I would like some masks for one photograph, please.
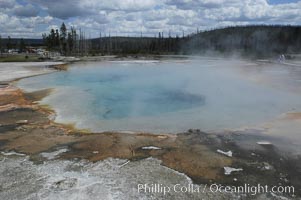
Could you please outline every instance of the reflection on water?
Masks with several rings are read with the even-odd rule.
[[[57,89],[55,93],[46,98],[43,102],[49,104],[54,107],[58,115],[56,121],[61,122],[72,122],[81,128],[89,128],[94,131],[115,130],[145,131],[156,132],[176,132],[192,128],[199,128],[203,130],[213,130],[253,125],[261,122],[270,120],[282,113],[301,110],[301,96],[297,93],[286,89],[286,83],[291,86],[293,81],[294,87],[301,85],[295,78],[295,73],[290,73],[290,69],[285,67],[265,68],[261,66],[252,65],[246,62],[237,60],[207,60],[203,59],[186,62],[165,61],[159,62],[100,62],[73,64],[68,71],[24,79],[19,82],[19,86],[27,90],[32,90],[52,87]],[[258,84],[258,81],[252,81],[260,76],[260,80],[271,79],[273,83],[277,77],[282,77],[281,87],[275,87],[271,85]]]

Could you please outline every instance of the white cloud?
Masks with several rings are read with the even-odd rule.
[[[154,0],[121,0],[123,1],[117,0],[109,0],[105,1],[91,0],[81,0],[79,6],[92,9],[99,9],[112,11],[116,10],[131,11],[135,11],[148,10],[153,8],[158,5],[164,1]]]
[[[0,0],[0,8],[3,9],[9,8],[13,8],[16,3],[15,0]]]
[[[14,14],[21,17],[34,17],[38,15],[39,11],[31,4],[28,4],[24,6],[19,6],[19,5],[14,8]]]
[[[20,37],[40,37],[42,33],[41,30],[38,30],[39,25],[40,26],[46,25],[52,22],[53,21],[53,17],[49,16],[41,17],[42,16],[31,17],[21,18],[17,16],[10,16],[6,14],[2,13],[0,13],[0,25],[1,35],[7,37],[5,36]]]
[[[271,4],[266,0],[121,0],[53,0],[49,1],[43,0],[22,0],[27,4],[23,7],[14,0],[0,0],[0,29],[7,34],[14,32],[14,29],[22,30],[29,34],[31,30],[33,34],[36,32],[49,31],[48,27],[52,25],[59,25],[64,21],[69,25],[84,29],[93,36],[98,36],[100,32],[112,33],[121,35],[134,34],[140,34],[141,30],[145,34],[152,35],[164,30],[166,36],[170,30],[173,35],[180,34],[183,30],[186,33],[195,32],[197,28],[204,29],[209,29],[215,27],[234,25],[259,24],[301,24],[301,1],[295,3]],[[38,13],[43,13],[43,16],[37,16]]]

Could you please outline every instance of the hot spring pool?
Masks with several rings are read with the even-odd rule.
[[[40,103],[48,104],[54,108],[57,113],[56,122],[75,123],[78,128],[83,128],[95,131],[136,131],[159,132],[177,132],[193,128],[198,128],[202,130],[219,130],[231,128],[238,128],[244,126],[251,126],[272,119],[281,114],[293,110],[301,110],[301,97],[298,93],[290,91],[285,87],[276,87],[272,84],[265,84],[259,81],[254,81],[254,77],[265,77],[264,79],[272,79],[281,75],[294,83],[284,83],[288,85],[300,86],[301,82],[289,72],[289,68],[281,67],[261,67],[241,60],[221,60],[199,59],[200,60],[180,61],[122,61],[77,63],[71,65],[68,71],[60,72],[23,79],[18,82],[18,86],[27,91],[38,90],[48,88],[55,88],[54,92]],[[273,80],[276,84],[278,80]]]

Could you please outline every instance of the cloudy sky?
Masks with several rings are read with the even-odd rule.
[[[301,0],[0,0],[0,33],[3,37],[12,36],[10,37],[39,38],[43,32],[47,32],[52,28],[57,28],[63,21],[69,26],[83,29],[91,37],[97,37],[101,31],[102,34],[138,36],[141,32],[145,35],[152,36],[160,31],[167,34],[169,31],[174,35],[178,34],[196,32],[197,29],[202,30],[233,25],[258,24],[284,24],[301,25]]]

